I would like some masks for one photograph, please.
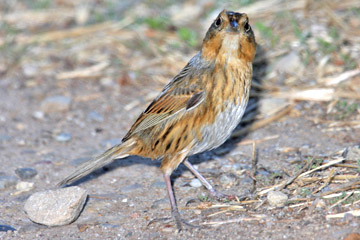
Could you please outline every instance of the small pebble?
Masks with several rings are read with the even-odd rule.
[[[156,181],[151,185],[154,189],[155,188],[161,189],[166,188],[166,183],[163,181],[158,181],[160,180]]]
[[[87,116],[87,120],[90,121],[98,122],[102,122],[104,121],[104,117],[95,111],[91,111]]]
[[[10,176],[4,175],[5,176],[0,176],[0,190],[5,189],[12,186],[16,184],[18,180],[19,179],[14,176]]]
[[[235,172],[239,172],[237,171],[243,170],[243,168],[242,164],[236,163],[232,164],[226,164],[221,167],[221,171],[226,172],[231,172],[229,171]]]
[[[36,176],[37,174],[37,170],[36,170],[32,168],[17,168],[15,171],[16,175],[17,175],[23,180],[30,179]]]
[[[325,208],[327,206],[325,201],[322,199],[321,199],[317,202],[316,207],[317,208]]]
[[[114,85],[113,80],[114,79],[110,78],[106,77],[107,78],[101,78],[100,80],[100,84],[104,86],[112,86]]]
[[[44,112],[40,111],[36,111],[34,112],[33,112],[32,116],[36,119],[40,120],[44,119],[45,115]]]
[[[137,190],[144,187],[140,184],[136,183],[136,184],[129,185],[121,189],[121,192],[125,193],[135,191],[133,190]]]
[[[304,69],[301,59],[298,53],[294,51],[293,51],[289,53],[288,54],[281,57],[276,61],[274,62],[273,67],[274,70],[279,72],[282,73],[290,73],[301,74],[301,73]]]
[[[347,149],[346,160],[351,160],[356,161],[360,160],[360,150],[359,146],[352,146],[354,147],[350,147]]]
[[[198,188],[202,186],[202,184],[199,179],[194,179],[190,182],[190,186],[196,188]]]
[[[71,99],[71,98],[64,96],[51,96],[53,97],[48,97],[43,100],[41,104],[41,109],[44,113],[48,113],[61,112],[68,111],[70,107]]]
[[[22,181],[18,183],[17,182],[16,189],[17,190],[23,192],[32,190],[34,187],[34,183],[32,182],[28,182]]]
[[[283,207],[288,199],[288,196],[285,194],[279,191],[270,191],[267,196],[267,199],[270,205],[270,206],[277,207]]]
[[[56,136],[56,140],[60,142],[65,142],[70,141],[72,137],[70,133],[67,133],[63,132],[61,133]]]
[[[230,173],[226,173],[221,175],[219,180],[222,185],[231,185],[235,184],[235,183],[237,179],[237,178],[234,174]]]
[[[170,206],[170,202],[168,198],[162,198],[164,199],[155,200],[152,205],[151,208],[154,209],[161,208],[159,209],[164,209],[169,207]]]
[[[25,203],[24,208],[25,212],[30,219],[34,222],[45,225],[50,226],[59,226],[68,224],[74,221],[79,215],[86,201],[87,195],[86,191],[79,187],[75,186],[73,187],[65,188],[54,190],[50,190],[36,193],[30,196]]]

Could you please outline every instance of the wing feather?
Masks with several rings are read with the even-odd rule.
[[[123,139],[125,141],[135,134],[145,130],[154,126],[170,118],[187,111],[190,111],[200,105],[203,101],[205,97],[205,91],[199,87],[196,83],[200,74],[207,66],[203,68],[200,59],[200,55],[198,52],[190,61],[177,76],[176,76],[167,84],[159,95],[146,109],[138,118],[132,126],[129,131]]]

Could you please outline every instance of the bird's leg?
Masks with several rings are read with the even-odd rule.
[[[183,162],[184,165],[192,172],[209,191],[211,196],[217,199],[235,200],[235,196],[233,195],[226,195],[218,191],[202,176],[186,158]]]
[[[181,221],[180,215],[178,211],[176,200],[174,194],[172,187],[170,176],[171,175],[165,174],[164,173],[164,178],[166,185],[168,194],[170,201],[171,207],[171,211],[172,215],[175,220],[177,227],[178,231],[181,231],[182,228],[181,223],[182,219]]]
[[[193,225],[189,223],[182,219],[177,207],[177,205],[172,186],[171,182],[170,175],[166,174],[163,174],[166,185],[169,198],[171,206],[171,209],[172,217],[175,221],[177,228],[179,232],[182,230],[182,224],[192,228],[200,228],[200,226]],[[159,219],[155,219],[149,222],[148,226],[155,222],[164,221],[168,221],[172,219],[170,218],[157,218]]]

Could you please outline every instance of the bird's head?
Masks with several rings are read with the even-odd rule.
[[[254,34],[250,25],[247,14],[223,10],[214,21],[207,32],[203,42],[201,52],[204,59],[211,61],[225,59],[232,57],[238,58],[248,62],[252,62],[254,58],[256,50],[256,43]]]

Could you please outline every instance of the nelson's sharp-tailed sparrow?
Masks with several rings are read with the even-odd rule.
[[[166,184],[172,211],[172,215],[179,230],[186,222],[182,220],[179,214],[170,179],[172,172],[182,163],[195,175],[210,192],[212,196],[219,198],[225,196],[218,192],[214,188],[191,164],[186,158],[191,155],[215,148],[224,143],[234,129],[239,123],[245,110],[248,101],[252,76],[252,64],[256,50],[256,44],[255,37],[246,14],[223,10],[214,21],[207,32],[200,50],[179,73],[171,80],[138,118],[132,126],[119,145],[114,146],[101,155],[80,165],[75,171],[58,184],[61,185],[70,184],[95,170],[109,163],[116,158],[122,158],[132,155],[136,155],[156,159],[162,159],[161,168]]]

